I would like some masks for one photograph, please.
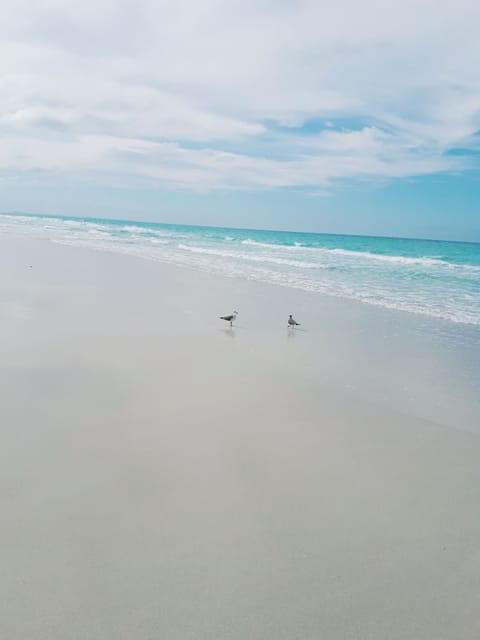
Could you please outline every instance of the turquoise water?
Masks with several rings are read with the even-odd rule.
[[[452,322],[480,325],[480,244],[455,242],[289,232],[189,226],[103,219],[13,215],[0,215],[0,233],[47,238],[55,242],[138,256],[146,259],[175,264],[232,277],[242,278],[357,300],[369,304],[438,318]]]

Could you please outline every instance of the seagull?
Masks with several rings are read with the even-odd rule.
[[[301,324],[297,322],[296,322],[292,315],[293,314],[290,314],[288,320],[288,327],[291,328],[295,328],[295,326],[299,326]]]
[[[238,311],[234,311],[233,314],[225,315],[226,316],[221,316],[220,319],[224,320],[230,323],[230,325],[231,327],[236,318],[238,314]]]

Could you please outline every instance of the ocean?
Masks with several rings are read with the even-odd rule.
[[[0,234],[13,234],[47,239],[57,243],[131,255],[150,260],[178,265],[231,277],[252,280],[355,300],[368,304],[441,319],[449,322],[480,325],[480,244],[475,243],[259,230],[208,227],[106,219],[0,214]]]

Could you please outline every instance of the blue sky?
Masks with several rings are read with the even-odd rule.
[[[77,3],[55,0],[29,3],[7,0],[9,20],[0,24],[0,210],[268,228],[480,240],[480,40],[477,35],[480,13],[478,3],[468,1],[405,0],[401,3],[377,0],[324,2],[181,0],[175,3],[158,1]]]

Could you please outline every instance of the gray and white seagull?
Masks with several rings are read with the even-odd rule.
[[[238,311],[234,311],[233,314],[225,315],[226,316],[221,316],[220,319],[224,320],[230,323],[230,326],[232,326],[238,314]]]
[[[296,328],[294,327],[301,325],[293,318],[292,314],[290,314],[288,320],[288,327],[291,328]]]

